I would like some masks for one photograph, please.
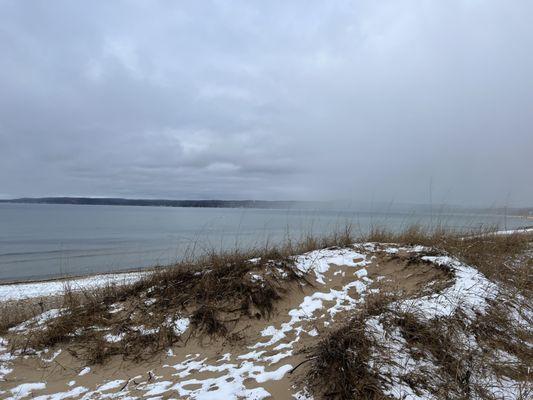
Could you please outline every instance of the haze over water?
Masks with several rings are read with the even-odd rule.
[[[496,225],[510,229],[527,225],[527,221],[521,218],[497,216],[431,214],[419,212],[358,212],[353,209],[296,209],[284,210],[262,209],[196,208],[95,206],[0,204],[0,281],[36,279],[134,269],[170,264],[188,255],[198,255],[207,250],[222,250],[238,247],[263,246],[267,243],[277,243],[289,237],[296,240],[309,233],[320,235],[351,223],[355,233],[368,231],[371,226],[385,226],[393,230],[401,229],[413,224],[432,225],[439,223],[458,229],[465,229]]]

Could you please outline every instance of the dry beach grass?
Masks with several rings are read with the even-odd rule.
[[[501,379],[513,379],[523,382],[518,399],[529,399],[533,394],[531,385],[533,358],[532,281],[531,277],[533,261],[533,234],[514,234],[498,235],[491,232],[477,232],[467,237],[440,230],[430,232],[414,227],[404,232],[394,233],[375,229],[367,239],[371,241],[404,244],[420,244],[452,254],[469,264],[474,265],[490,279],[504,285],[503,289],[490,303],[488,310],[469,319],[459,308],[450,316],[428,320],[415,313],[396,309],[394,303],[399,297],[380,293],[377,300],[369,301],[345,324],[330,333],[314,346],[308,349],[307,359],[310,363],[305,379],[306,385],[317,398],[334,399],[387,399],[379,381],[387,378],[378,372],[380,363],[387,363],[387,357],[396,350],[377,341],[366,321],[373,316],[379,316],[379,321],[387,332],[398,329],[414,359],[430,359],[437,367],[439,378],[424,369],[402,375],[403,382],[415,390],[423,388],[437,398],[448,399],[466,399],[471,398],[494,399],[493,390],[488,390],[487,385],[498,385],[494,382],[474,383],[470,378],[474,371],[482,375],[484,370],[490,368],[496,371]],[[501,350],[516,360],[510,363],[501,363],[493,354]],[[518,324],[510,315],[515,311],[526,324]],[[480,346],[469,346],[467,337],[474,337]],[[378,356],[371,359],[371,348],[378,349]]]
[[[198,260],[186,262],[156,271],[132,284],[108,286],[89,291],[77,291],[67,287],[60,297],[4,304],[0,326],[13,354],[36,356],[49,349],[63,349],[82,365],[112,365],[117,358],[140,366],[158,359],[168,349],[202,349],[205,344],[222,349],[246,349],[250,339],[268,324],[278,320],[281,309],[289,309],[318,289],[310,274],[298,267],[298,255],[318,249],[335,252],[351,249],[362,251],[363,247],[352,244],[371,242],[372,290],[341,312],[332,324],[314,315],[317,334],[302,340],[300,349],[292,354],[297,364],[285,380],[288,386],[316,399],[377,399],[402,398],[393,388],[400,387],[421,398],[496,399],[499,386],[518,381],[517,397],[525,399],[532,395],[530,369],[533,364],[532,292],[533,233],[496,234],[487,229],[470,233],[414,227],[397,234],[376,228],[367,235],[356,237],[349,227],[326,238],[308,237],[297,243],[288,242],[283,246],[210,254]],[[430,317],[416,304],[421,298],[446,293],[458,278],[451,265],[434,260],[450,258],[476,267],[498,291],[486,299],[484,311],[472,311],[453,298],[454,308],[450,313]],[[46,311],[62,310],[36,328],[17,332],[23,322]],[[342,269],[328,276],[331,293],[350,281]],[[400,351],[414,368],[398,372]],[[186,319],[188,326],[181,330],[175,327]]]

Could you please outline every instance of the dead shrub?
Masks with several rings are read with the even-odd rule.
[[[468,349],[464,348],[460,333],[465,328],[459,316],[437,318],[427,321],[422,320],[412,313],[401,313],[394,318],[394,324],[399,328],[402,335],[410,346],[409,350],[415,358],[428,354],[432,355],[434,361],[446,378],[439,380],[439,385],[436,394],[450,396],[469,396],[471,391],[470,382],[471,371],[469,366],[470,356]],[[436,390],[430,386],[425,389]]]
[[[345,400],[350,399],[383,399],[388,398],[382,393],[380,377],[376,370],[370,365],[372,349],[379,345],[371,334],[366,330],[366,321],[371,317],[379,315],[385,311],[388,304],[393,301],[395,297],[378,293],[369,296],[363,307],[347,323],[328,334],[314,346],[305,350],[307,354],[306,359],[310,364],[305,375],[304,383],[316,398]]]
[[[179,341],[179,337],[165,327],[166,321],[176,315],[190,316],[191,325],[198,335],[220,336],[231,340],[232,329],[241,318],[268,318],[274,310],[276,301],[280,300],[291,287],[300,288],[306,281],[305,276],[296,269],[293,258],[288,256],[285,249],[269,249],[263,253],[233,252],[220,254],[212,253],[193,263],[183,263],[151,273],[136,283],[127,285],[109,286],[96,290],[90,290],[75,293],[67,287],[64,294],[61,314],[47,323],[40,329],[33,329],[29,335],[16,337],[11,341],[13,349],[28,351],[38,350],[61,344],[68,344],[73,354],[90,362],[101,362],[110,356],[120,354],[126,359],[141,360]],[[104,337],[111,332],[124,333],[118,343],[108,343]],[[156,330],[158,334],[142,334],[132,331],[131,326],[146,325],[145,329]],[[118,312],[110,312],[117,306],[121,307]]]

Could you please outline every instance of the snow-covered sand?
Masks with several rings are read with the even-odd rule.
[[[97,287],[102,287],[108,285],[116,285],[132,283],[138,280],[147,274],[147,272],[132,272],[128,273],[104,274],[80,278],[67,279],[25,283],[8,284],[0,285],[0,301],[6,301],[28,299],[58,295],[62,294],[64,290],[67,286],[74,290],[85,290]]]
[[[222,354],[211,353],[206,349],[189,354],[177,353],[179,349],[170,349],[163,363],[148,374],[149,378],[131,375],[109,376],[90,368],[83,368],[67,379],[63,389],[49,393],[46,381],[35,381],[6,386],[0,390],[0,397],[12,400],[33,397],[40,400],[57,400],[65,398],[94,399],[112,398],[121,399],[154,398],[227,399],[249,399],[284,398],[311,399],[310,395],[295,386],[288,375],[302,358],[297,354],[303,343],[312,343],[336,322],[336,316],[349,312],[365,301],[367,295],[377,290],[372,286],[378,278],[370,279],[369,268],[379,252],[393,256],[399,253],[420,254],[420,259],[432,265],[446,268],[453,272],[453,282],[441,292],[398,302],[392,306],[399,310],[408,310],[427,320],[448,315],[460,308],[467,316],[483,312],[489,299],[497,296],[499,288],[475,269],[447,255],[431,256],[423,254],[430,249],[420,246],[406,247],[366,243],[356,244],[353,248],[316,250],[296,257],[297,268],[313,277],[313,289],[271,323],[266,322],[255,341],[244,346],[231,348]],[[438,375],[437,367],[426,360],[414,360],[407,350],[407,345],[399,332],[386,332],[377,317],[367,321],[367,329],[394,353],[394,359],[380,368],[389,378],[389,384],[382,389],[392,398],[408,400],[433,398],[430,393],[416,393],[399,378],[407,371],[424,368]],[[10,285],[0,289],[0,298],[11,299],[33,297],[56,293],[62,289],[63,282],[44,282],[36,284]],[[112,282],[118,283],[140,279],[142,273],[84,278],[69,282],[75,288],[88,288]],[[0,381],[7,379],[15,366],[15,356],[7,351],[7,342],[0,340]],[[38,327],[58,313],[58,310],[52,310],[12,329],[21,332],[33,326]],[[510,381],[500,385],[494,394],[501,397],[517,395],[517,382]],[[184,318],[169,322],[182,333],[189,329],[189,319]],[[483,377],[474,375],[471,379],[498,379],[489,373]],[[60,355],[43,354],[43,360],[52,360]],[[469,345],[477,346],[475,337],[467,337]],[[109,341],[121,339],[109,334]]]

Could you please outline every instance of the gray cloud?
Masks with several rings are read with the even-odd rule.
[[[533,2],[519,0],[511,2],[454,0],[443,2],[346,0],[327,2],[172,1],[143,2],[1,1],[0,12],[0,196],[79,195],[176,198],[349,199],[426,202],[431,181],[434,201],[467,204],[533,204],[533,29],[530,24]]]

